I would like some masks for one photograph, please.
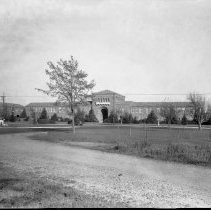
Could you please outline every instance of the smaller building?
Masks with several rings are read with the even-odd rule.
[[[9,103],[5,103],[3,106],[3,103],[0,103],[0,113],[2,118],[2,116],[4,111],[3,110],[5,110],[5,113],[6,111],[7,115],[11,115],[13,112],[16,117],[20,117],[20,116],[24,109],[24,106],[19,104]]]

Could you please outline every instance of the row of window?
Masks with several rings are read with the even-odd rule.
[[[144,113],[148,113],[153,109],[147,108],[143,108],[133,107],[131,110],[132,113],[141,113],[139,114]],[[177,111],[185,111],[185,108],[176,108]],[[160,108],[155,108],[154,111],[160,112]]]
[[[109,104],[97,104],[97,103],[94,105],[99,106],[109,106]]]
[[[131,112],[134,113],[148,113],[153,109],[145,108],[141,108],[135,107],[131,109]],[[159,112],[160,110],[160,108],[156,108],[155,112],[156,111]]]
[[[64,108],[58,107],[60,108],[49,107],[45,107],[47,112],[51,112],[54,113],[58,111],[59,112],[61,112],[65,110]],[[36,108],[32,107],[30,108],[35,108],[33,109],[37,112],[42,112],[42,111],[44,107],[34,107]]]
[[[109,98],[98,98],[97,101],[100,102],[110,102]]]

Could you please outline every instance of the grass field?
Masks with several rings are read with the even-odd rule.
[[[211,130],[185,129],[174,129],[154,128],[116,127],[109,126],[105,127],[97,127],[93,128],[83,127],[76,129],[76,134],[73,134],[72,131],[61,131],[55,130],[40,134],[32,135],[32,139],[54,142],[61,142],[67,144],[77,143],[81,143],[80,146],[86,147],[88,141],[89,142],[96,143],[91,146],[92,149],[97,149],[109,152],[114,152],[150,158],[186,163],[203,165],[206,166],[211,166]]]
[[[31,126],[35,127],[42,126],[68,126],[67,122],[57,122],[54,124],[55,123],[49,124],[33,124],[33,122],[29,121],[18,121],[14,122],[7,122],[5,123],[9,126],[7,127],[30,127],[28,126],[32,127]]]

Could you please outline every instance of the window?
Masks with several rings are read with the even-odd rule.
[[[136,113],[137,111],[137,109],[136,108],[132,108],[132,113]]]

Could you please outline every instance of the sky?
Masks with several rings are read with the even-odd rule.
[[[56,100],[37,92],[35,88],[47,89],[48,78],[45,73],[48,61],[57,62],[60,58],[69,59],[71,55],[78,60],[80,69],[88,73],[88,80],[94,79],[96,83],[93,92],[107,89],[117,92],[126,96],[126,100],[139,101],[185,101],[188,93],[193,91],[204,94],[208,93],[207,98],[211,98],[211,0],[205,0],[0,0],[0,96],[5,92],[7,102],[19,103],[25,105],[31,102],[52,101]],[[177,94],[175,95],[138,95],[140,94]]]

